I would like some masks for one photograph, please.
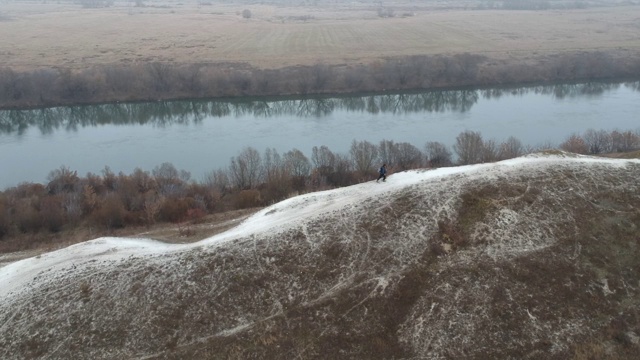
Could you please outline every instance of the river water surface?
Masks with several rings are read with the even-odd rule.
[[[45,183],[49,171],[65,166],[83,176],[90,172],[99,174],[107,165],[113,171],[129,174],[137,167],[148,171],[165,162],[190,172],[194,180],[201,181],[206,173],[229,165],[230,159],[246,147],[252,147],[263,153],[266,148],[274,148],[281,153],[297,148],[309,157],[314,146],[326,145],[334,152],[347,154],[352,140],[366,140],[376,144],[383,139],[410,143],[422,149],[427,141],[439,141],[451,147],[459,133],[466,130],[480,131],[484,139],[493,139],[499,142],[513,135],[525,144],[534,146],[544,143],[559,144],[572,134],[591,128],[598,130],[640,130],[640,82],[623,83],[594,83],[497,89],[454,90],[414,93],[337,97],[184,101],[63,107],[31,110],[0,111],[0,190],[25,181]]]

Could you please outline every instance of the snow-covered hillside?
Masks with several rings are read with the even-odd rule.
[[[369,182],[345,188],[302,195],[263,209],[233,229],[192,245],[166,244],[147,239],[101,238],[0,267],[0,357],[5,358],[326,358],[509,358],[554,356],[560,358],[601,348],[622,357],[639,350],[640,321],[638,317],[640,262],[640,161],[602,159],[559,153],[533,155],[500,163],[395,173],[384,183]]]

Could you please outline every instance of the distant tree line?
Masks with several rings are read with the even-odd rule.
[[[257,69],[247,65],[222,63],[194,64],[176,64],[156,62],[127,65],[106,65],[80,70],[57,68],[41,69],[29,72],[21,72],[5,67],[0,67],[0,108],[23,108],[75,104],[104,103],[120,101],[154,101],[161,100],[249,96],[326,94],[431,89],[466,86],[493,86],[503,84],[548,83],[618,78],[635,79],[640,78],[640,57],[623,58],[602,52],[583,52],[560,55],[539,61],[537,65],[509,62],[466,53],[449,56],[439,55],[423,55],[394,58],[356,65],[335,65],[321,64],[273,69]]]
[[[99,174],[88,173],[84,178],[65,166],[50,172],[47,184],[23,183],[0,192],[0,253],[27,248],[53,234],[80,227],[95,229],[95,234],[108,234],[116,229],[132,226],[148,226],[158,223],[193,223],[212,213],[269,205],[296,194],[346,186],[375,179],[377,168],[384,162],[392,173],[415,168],[431,168],[489,162],[518,157],[528,153],[553,148],[550,143],[534,147],[523,145],[517,138],[511,137],[502,142],[483,138],[479,132],[465,131],[458,135],[452,148],[435,141],[425,143],[422,149],[408,143],[383,140],[378,144],[354,140],[347,154],[335,153],[325,146],[313,146],[310,158],[297,149],[281,154],[274,149],[267,149],[262,153],[249,146],[230,159],[228,167],[211,171],[201,183],[192,180],[189,172],[177,170],[173,164],[164,163],[149,172],[136,168],[132,174],[115,173],[107,167]],[[640,149],[640,131],[597,131],[590,128],[581,135],[572,134],[559,147],[576,153],[591,154],[636,150]]]

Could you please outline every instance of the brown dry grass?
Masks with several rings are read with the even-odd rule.
[[[280,7],[268,5],[216,4],[210,6],[170,3],[165,7],[138,8],[116,3],[115,7],[100,9],[84,9],[73,3],[51,4],[15,2],[3,5],[4,21],[0,21],[0,64],[23,70],[54,66],[85,68],[95,65],[118,64],[153,61],[176,63],[242,62],[263,68],[314,64],[318,62],[333,64],[367,63],[381,58],[422,54],[451,54],[468,52],[498,58],[512,58],[522,60],[570,51],[607,51],[633,55],[640,51],[639,25],[640,6],[626,6],[558,11],[442,10],[412,3],[409,11],[413,16],[380,19],[376,13],[377,5],[346,5],[307,7]],[[239,14],[245,7],[252,11],[252,19],[245,19]],[[399,16],[405,13],[403,5],[395,5]],[[302,22],[295,19],[306,16],[310,18]]]
[[[148,238],[168,243],[187,243],[199,241],[225,231],[237,225],[252,214],[260,209],[252,208],[212,214],[200,219],[197,223],[187,222],[179,224],[159,224],[149,227],[132,227],[116,230],[112,232],[95,232],[92,227],[85,226],[53,234],[28,234],[11,238],[0,243],[0,267],[16,261],[67,247],[71,245],[103,236],[134,237]],[[29,246],[21,245],[29,243]]]
[[[200,220],[196,223],[188,223],[165,225],[158,225],[148,230],[140,232],[133,230],[127,230],[127,234],[121,236],[140,237],[149,238],[169,243],[186,243],[198,241],[212,236],[225,231],[235,226],[260,209],[258,208],[245,209],[230,211],[209,215]]]
[[[573,164],[569,162],[537,166],[530,164],[514,171],[487,171],[438,179],[340,208],[285,231],[243,238],[216,247],[150,258],[133,258],[108,265],[91,265],[65,270],[49,283],[30,283],[26,293],[0,303],[2,328],[0,351],[30,357],[43,356],[111,358],[221,359],[263,359],[286,358],[319,359],[463,358],[468,359],[590,359],[606,353],[607,358],[636,359],[639,348],[638,286],[639,254],[637,226],[639,222],[638,163],[622,167],[603,164]],[[449,253],[433,253],[428,244],[453,232],[468,241]],[[450,219],[452,228],[437,223]],[[31,314],[28,321],[21,321],[23,314]]]
[[[604,154],[601,156],[613,158],[628,159],[640,158],[640,150],[636,151],[620,153],[616,153]]]

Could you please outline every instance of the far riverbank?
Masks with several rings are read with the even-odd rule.
[[[123,102],[135,102],[190,99],[207,99],[262,96],[294,96],[328,94],[332,95],[371,92],[390,92],[417,90],[433,90],[447,88],[500,86],[514,84],[547,84],[616,79],[640,79],[640,54],[634,51],[618,50],[614,52],[572,52],[515,59],[494,58],[471,54],[408,56],[388,59],[367,64],[347,65],[330,65],[319,63],[312,66],[298,66],[275,69],[261,69],[241,63],[172,64],[155,62],[126,65],[101,65],[81,70],[51,68],[20,72],[7,68],[0,69],[0,109],[18,109]]]

